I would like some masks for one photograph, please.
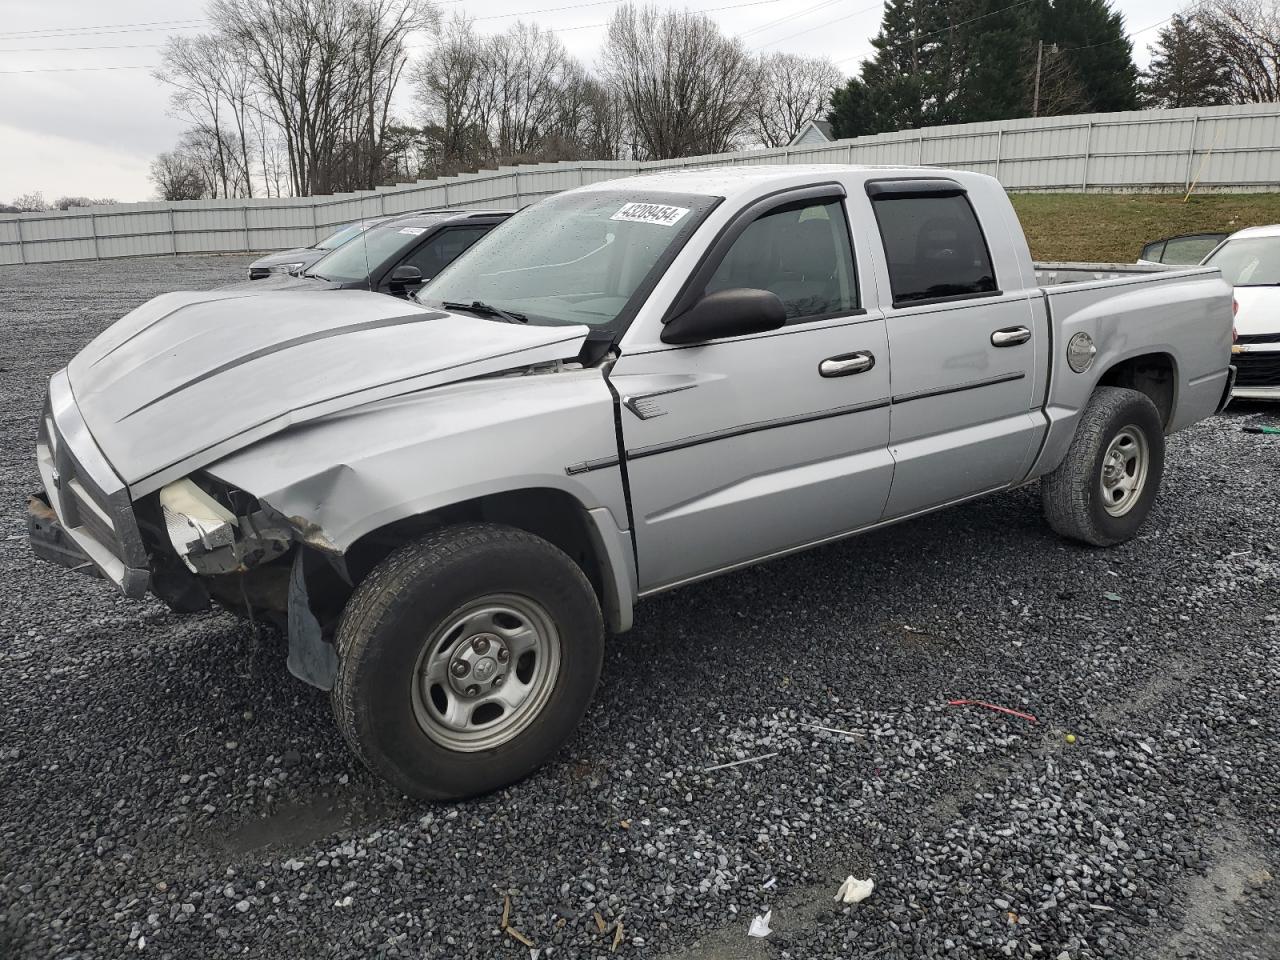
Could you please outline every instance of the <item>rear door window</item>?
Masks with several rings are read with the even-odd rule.
[[[903,306],[936,301],[997,294],[998,290],[989,250],[980,226],[967,197],[960,193],[938,195],[873,197],[873,206],[884,246],[894,305]]]

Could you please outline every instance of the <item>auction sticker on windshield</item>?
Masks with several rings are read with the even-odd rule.
[[[673,225],[690,211],[686,208],[659,204],[636,202],[626,203],[610,220],[653,224],[668,226]]]

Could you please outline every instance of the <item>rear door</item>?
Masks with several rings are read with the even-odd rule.
[[[667,316],[678,314],[707,293],[734,288],[768,289],[783,301],[789,321],[779,330],[688,345],[655,344],[622,353],[609,376],[622,401],[620,414],[642,590],[656,590],[874,523],[881,516],[893,469],[887,452],[889,371],[883,314],[862,306],[860,275],[852,253],[843,187],[834,183],[779,193],[756,202],[723,229]]]
[[[1047,326],[1043,304],[1034,289],[1025,289],[1022,275],[996,276],[990,244],[964,187],[955,181],[939,179],[869,181],[866,196],[884,248],[881,289],[888,291],[886,326],[892,370],[892,399],[889,447],[896,465],[885,517],[898,517],[1007,485],[1020,477],[1043,427],[1043,417],[1032,411],[1037,398],[1037,358],[1047,351]],[[992,229],[1004,229],[995,217]]]

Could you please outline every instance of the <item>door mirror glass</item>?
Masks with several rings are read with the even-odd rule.
[[[787,318],[786,309],[779,297],[770,291],[751,288],[732,288],[711,293],[699,300],[687,311],[671,320],[663,329],[661,339],[664,343],[679,344],[696,343],[715,339],[775,330],[783,326]]]

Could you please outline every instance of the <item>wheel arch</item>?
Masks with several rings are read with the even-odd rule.
[[[607,508],[590,509],[566,489],[548,486],[530,486],[490,492],[398,518],[365,532],[348,547],[342,556],[350,580],[357,584],[374,566],[400,546],[440,527],[466,522],[491,522],[520,529],[546,540],[568,555],[583,571],[595,591],[608,629],[614,633],[624,632],[631,627],[636,593],[634,556],[628,531],[619,530]]]
[[[1162,351],[1141,353],[1115,360],[1099,375],[1094,387],[1109,386],[1132,389],[1144,394],[1152,401],[1160,415],[1161,422],[1167,433],[1177,408],[1178,390],[1178,366],[1176,358],[1170,353]]]

